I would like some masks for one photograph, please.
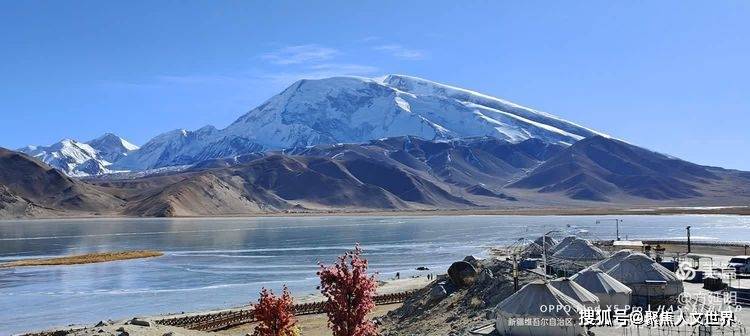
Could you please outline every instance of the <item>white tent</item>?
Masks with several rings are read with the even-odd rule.
[[[574,236],[567,236],[550,250],[550,253],[554,254],[555,253],[565,247],[574,240],[577,238]]]
[[[531,282],[498,304],[495,311],[497,317],[496,328],[501,335],[526,336],[542,336],[546,335],[557,336],[570,336],[585,335],[585,329],[579,325],[579,312],[585,308],[574,299],[564,294],[548,283],[540,282]],[[556,326],[546,325],[519,325],[515,322],[520,318],[521,322],[526,318],[539,318],[547,321],[554,320]],[[556,323],[560,320],[570,319],[570,325]],[[546,309],[550,307],[569,307],[569,309]]]
[[[629,249],[624,249],[615,253],[608,258],[597,263],[593,265],[593,266],[598,268],[605,272],[610,270],[617,265],[623,260],[635,252]]]
[[[558,243],[553,237],[549,236],[540,236],[533,242],[537,244],[537,245],[542,246],[545,248],[548,253],[551,253],[551,251]]]
[[[525,247],[521,254],[526,257],[535,257],[537,258],[542,256],[544,250],[543,250],[542,246],[541,246],[534,242],[531,243]]]
[[[676,296],[683,292],[683,286],[682,282],[675,274],[642,253],[633,253],[625,258],[617,265],[606,273],[631,288],[634,296],[650,298],[662,298]]]
[[[556,258],[591,264],[606,258],[608,254],[592,244],[588,240],[575,238],[562,248],[553,254],[553,257]]]
[[[632,290],[628,287],[597,268],[589,267],[572,276],[571,280],[575,282],[595,295],[599,298],[600,306],[604,309],[611,307],[625,308],[626,306],[630,305]]]
[[[563,293],[579,302],[584,306],[592,308],[599,308],[600,306],[599,298],[594,294],[575,282],[566,277],[562,277],[554,280],[550,282],[551,285]]]

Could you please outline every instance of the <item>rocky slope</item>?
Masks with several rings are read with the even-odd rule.
[[[742,172],[698,165],[632,145],[622,141],[600,136],[595,136],[580,141],[558,153],[518,181],[511,184],[510,188],[532,189],[542,193],[559,193],[573,199],[600,201],[618,200],[624,197],[658,201],[695,199],[707,196],[748,196],[748,186],[750,182]]]

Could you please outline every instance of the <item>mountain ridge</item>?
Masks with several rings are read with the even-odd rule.
[[[134,145],[126,140],[112,133],[106,133],[101,136],[84,143],[76,140],[67,138],[48,146],[39,146],[31,145],[16,150],[36,158],[52,166],[70,176],[76,176],[99,175],[112,172],[110,168],[113,162],[118,160],[137,150],[138,146]]]
[[[0,217],[23,217],[98,214],[120,216],[212,216],[302,212],[323,213],[342,211],[386,211],[528,209],[569,209],[614,207],[726,206],[750,203],[750,173],[696,165],[606,137],[592,137],[568,146],[547,143],[538,139],[530,139],[517,143],[486,137],[443,140],[427,140],[410,136],[374,140],[361,144],[342,144],[307,146],[277,151],[258,152],[226,158],[209,159],[181,170],[169,170],[136,176],[105,175],[81,180],[70,177],[24,154],[8,151],[0,156]],[[42,176],[29,179],[24,176]]]
[[[509,185],[510,188],[533,189],[543,193],[562,192],[574,199],[605,201],[609,200],[608,196],[621,192],[633,196],[656,200],[669,199],[683,199],[704,196],[700,191],[701,186],[723,179],[712,168],[691,163],[686,161],[629,144],[623,141],[599,136],[595,136],[580,141],[565,149],[532,171],[525,177]]]
[[[143,145],[141,149],[115,163],[113,167],[123,170],[140,170],[192,163],[207,159],[238,155],[256,151],[339,143],[362,143],[375,139],[410,135],[432,140],[482,136],[490,136],[513,142],[536,138],[549,142],[568,145],[585,137],[600,133],[548,114],[486,95],[414,77],[399,75],[389,75],[380,80],[358,77],[336,77],[313,80],[300,80],[237,119],[223,130],[209,125],[194,131],[180,129],[160,134]]]
[[[43,213],[101,213],[132,216],[204,216],[297,211],[418,210],[472,209],[627,206],[730,205],[750,201],[750,173],[699,165],[630,144],[555,116],[477,92],[404,75],[388,75],[380,78],[342,77],[298,81],[222,129],[208,125],[192,131],[177,129],[158,135],[139,148],[111,132],[85,143],[67,138],[49,147],[31,146],[20,149],[30,155],[3,150],[0,169],[0,216],[30,216]]]

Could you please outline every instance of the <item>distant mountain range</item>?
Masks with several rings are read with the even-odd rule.
[[[84,144],[70,139],[47,147],[30,146],[20,150],[28,155],[2,150],[0,157],[0,217],[87,214],[144,216],[204,216],[296,211],[575,208],[654,206],[713,206],[750,204],[750,173],[698,165],[647,150],[553,116],[485,95],[408,76],[390,75],[379,79],[339,78],[299,81],[222,130],[207,126],[195,131],[177,130],[161,134],[139,148],[110,133]]]
[[[91,149],[69,139],[49,147],[30,146],[20,150],[72,175],[97,175],[115,170],[139,171],[170,166],[194,164],[202,160],[239,155],[251,152],[324,144],[347,143],[360,143],[375,139],[408,135],[430,140],[453,139],[466,137],[489,136],[513,142],[534,138],[553,143],[569,145],[579,140],[599,133],[548,114],[482,94],[409,76],[390,75],[377,79],[350,77],[338,77],[316,80],[301,80],[246,114],[224,129],[207,126],[194,131],[176,130],[158,135],[139,148],[129,145],[111,152],[115,155],[98,158]],[[93,141],[87,143],[96,151],[102,151]]]
[[[111,173],[110,166],[124,157],[140,148],[112,133],[106,133],[100,137],[84,143],[69,139],[64,139],[59,142],[49,146],[28,146],[17,150],[28,154],[71,176],[84,176]]]

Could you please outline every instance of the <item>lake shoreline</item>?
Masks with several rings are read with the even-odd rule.
[[[229,214],[223,215],[197,216],[151,217],[133,216],[128,216],[115,213],[99,214],[92,214],[72,213],[68,215],[9,218],[0,218],[0,223],[7,221],[32,220],[79,219],[147,219],[164,218],[187,219],[228,218],[297,217],[338,217],[351,216],[418,217],[441,216],[496,216],[500,215],[509,216],[578,216],[597,215],[601,216],[616,215],[729,215],[750,216],[750,206],[733,206],[707,206],[685,207],[670,206],[658,207],[608,208],[531,208],[509,209],[471,209],[407,210],[334,210],[279,212]]]

